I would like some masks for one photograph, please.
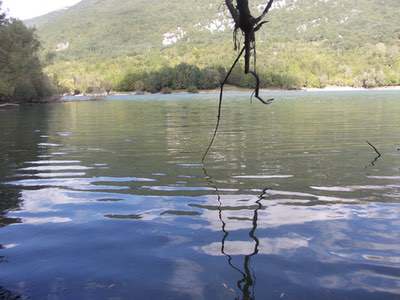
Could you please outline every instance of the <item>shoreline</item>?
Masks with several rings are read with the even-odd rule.
[[[261,92],[326,92],[351,92],[362,91],[366,92],[381,91],[400,91],[400,86],[390,86],[370,88],[357,88],[349,86],[329,86],[322,88],[310,88],[292,89],[288,89],[270,88],[260,89]],[[220,89],[199,90],[197,93],[191,93],[184,90],[174,90],[170,93],[161,93],[161,92],[152,94],[148,92],[141,93],[131,92],[118,92],[112,93],[107,96],[91,95],[67,96],[70,97],[96,97],[129,96],[138,96],[161,95],[188,94],[213,94],[220,93]],[[251,92],[252,90],[247,88],[243,88],[229,86],[223,90],[226,92]]]
[[[369,88],[362,88],[364,87],[357,88],[349,86],[328,86],[324,88],[305,88],[301,89],[301,90],[309,92],[322,91],[336,92],[345,91],[400,91],[400,86],[388,86]]]
[[[269,88],[260,89],[260,91],[271,92],[327,92],[362,91],[400,91],[400,86],[389,86],[370,88],[365,88],[361,87],[359,88],[348,86],[328,86],[323,88],[311,88],[291,89]],[[196,93],[191,93],[184,90],[172,90],[171,94],[210,94],[219,93],[221,89],[217,88],[218,89],[200,90]],[[154,94],[147,92],[143,94],[138,94],[135,92],[116,92],[109,95],[109,96],[128,95],[136,95],[140,96],[147,95],[158,95],[156,94],[169,95],[160,92]],[[224,89],[225,92],[247,92],[252,90],[248,88],[243,88],[237,87],[229,86]]]
[[[15,108],[22,104],[46,104],[67,102],[80,101],[99,101],[106,100],[110,97],[127,96],[152,96],[159,95],[163,96],[172,95],[185,95],[218,94],[221,90],[219,89],[199,90],[195,93],[191,93],[185,90],[172,90],[171,93],[152,93],[146,92],[142,93],[132,92],[115,92],[108,95],[104,94],[89,94],[71,95],[55,96],[37,100],[24,102],[22,101],[13,101],[10,99],[4,102],[0,101],[0,109],[4,110],[5,109]],[[300,93],[301,92],[311,93],[320,92],[371,92],[400,91],[400,86],[388,86],[372,88],[357,88],[349,86],[329,86],[322,88],[312,88],[290,89],[282,89],[274,88],[260,89],[261,92],[271,93],[284,92]],[[225,89],[225,92],[229,93],[240,92],[251,92],[251,89],[231,86],[228,85]]]

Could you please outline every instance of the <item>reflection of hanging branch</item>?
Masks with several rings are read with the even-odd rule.
[[[208,182],[215,190],[217,196],[218,206],[218,216],[221,223],[221,229],[223,233],[223,237],[221,243],[221,252],[227,259],[229,266],[236,271],[241,274],[242,278],[237,283],[237,287],[242,293],[242,300],[250,300],[254,299],[255,275],[251,270],[251,257],[257,255],[259,251],[259,246],[260,242],[256,235],[256,230],[258,226],[258,211],[263,208],[261,202],[264,198],[266,194],[268,189],[266,187],[259,196],[256,202],[257,206],[255,209],[253,214],[251,231],[249,232],[249,236],[253,239],[254,243],[254,248],[252,253],[245,255],[243,265],[243,272],[240,267],[235,266],[232,261],[233,257],[225,251],[225,244],[229,236],[229,231],[226,230],[226,223],[223,217],[223,206],[220,193],[218,187],[213,181],[212,177],[208,175],[208,173],[204,167],[203,170],[205,177]]]
[[[244,271],[245,275],[243,277],[238,283],[239,288],[242,292],[243,296],[242,300],[247,300],[254,299],[254,291],[253,293],[253,297],[250,288],[255,286],[255,275],[251,273],[250,262],[251,264],[251,257],[257,255],[259,251],[259,240],[255,234],[258,224],[258,212],[262,207],[261,201],[264,197],[268,189],[266,187],[258,198],[256,202],[258,206],[254,211],[252,222],[252,229],[249,233],[249,236],[254,240],[255,244],[254,249],[252,253],[245,256],[244,263]]]
[[[382,156],[378,149],[372,144],[368,141],[365,142],[375,151],[377,155],[371,163],[372,166],[375,166],[375,164],[378,160],[378,159],[382,157]]]
[[[208,147],[202,158],[202,162],[204,162],[208,153],[213,145],[220,123],[223,94],[224,87],[228,80],[234,68],[244,53],[245,66],[244,73],[246,74],[250,74],[255,78],[256,84],[254,91],[254,96],[262,103],[267,105],[271,103],[273,99],[264,100],[259,96],[260,88],[260,79],[256,70],[256,44],[255,33],[262,28],[263,25],[268,22],[263,20],[271,8],[274,0],[269,0],[262,14],[258,17],[253,17],[250,12],[248,0],[236,0],[236,7],[233,3],[233,0],[224,0],[230,12],[235,24],[234,33],[234,46],[235,50],[240,48],[240,43],[237,38],[238,31],[240,31],[244,37],[244,45],[227,74],[222,83],[220,92],[217,123],[212,138]],[[251,55],[254,58],[252,71],[250,69],[250,65]]]
[[[226,253],[225,250],[225,243],[229,235],[229,233],[226,229],[226,223],[223,219],[222,208],[222,204],[221,195],[219,191],[218,187],[211,176],[210,176],[205,168],[203,168],[203,171],[205,175],[205,177],[210,186],[214,188],[217,196],[218,206],[218,215],[220,222],[221,220],[223,236],[221,246],[221,253],[228,258],[228,263],[233,269],[237,271],[244,276],[246,275],[237,267],[232,263],[232,256]]]

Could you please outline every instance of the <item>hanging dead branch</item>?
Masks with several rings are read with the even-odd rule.
[[[237,50],[241,48],[238,55],[235,60],[223,81],[221,84],[219,101],[217,123],[212,138],[208,147],[202,158],[202,162],[204,162],[215,140],[220,124],[224,87],[228,80],[234,68],[239,61],[243,54],[245,63],[244,74],[251,74],[255,79],[255,83],[254,96],[262,103],[266,105],[270,104],[274,99],[263,100],[259,95],[260,89],[260,80],[256,68],[256,42],[255,33],[262,28],[263,25],[267,23],[267,21],[263,21],[271,8],[274,0],[269,0],[260,16],[256,17],[251,16],[248,0],[236,0],[236,5],[233,4],[233,0],[225,0],[225,3],[234,21],[235,25],[233,34],[234,36],[234,49]],[[244,45],[241,47],[238,37],[239,32],[244,38]],[[253,64],[251,67],[251,59],[253,56]]]

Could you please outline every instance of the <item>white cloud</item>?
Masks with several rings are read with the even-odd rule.
[[[75,4],[81,1],[79,0],[19,0],[3,0],[3,8],[8,10],[10,15],[17,18],[22,19],[27,19],[42,15],[50,12],[56,10],[64,8]]]

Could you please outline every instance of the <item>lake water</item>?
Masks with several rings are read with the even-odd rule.
[[[210,139],[216,116],[217,95],[122,96],[99,102],[80,102],[27,106],[0,112],[0,299],[14,299],[19,295],[31,299],[349,299],[400,299],[400,140],[400,92],[348,92],[332,93],[274,92],[275,102],[268,107],[256,102],[250,105],[248,93],[232,93],[226,96],[221,128],[205,166],[198,163]],[[383,156],[379,157],[366,141],[374,145]]]

